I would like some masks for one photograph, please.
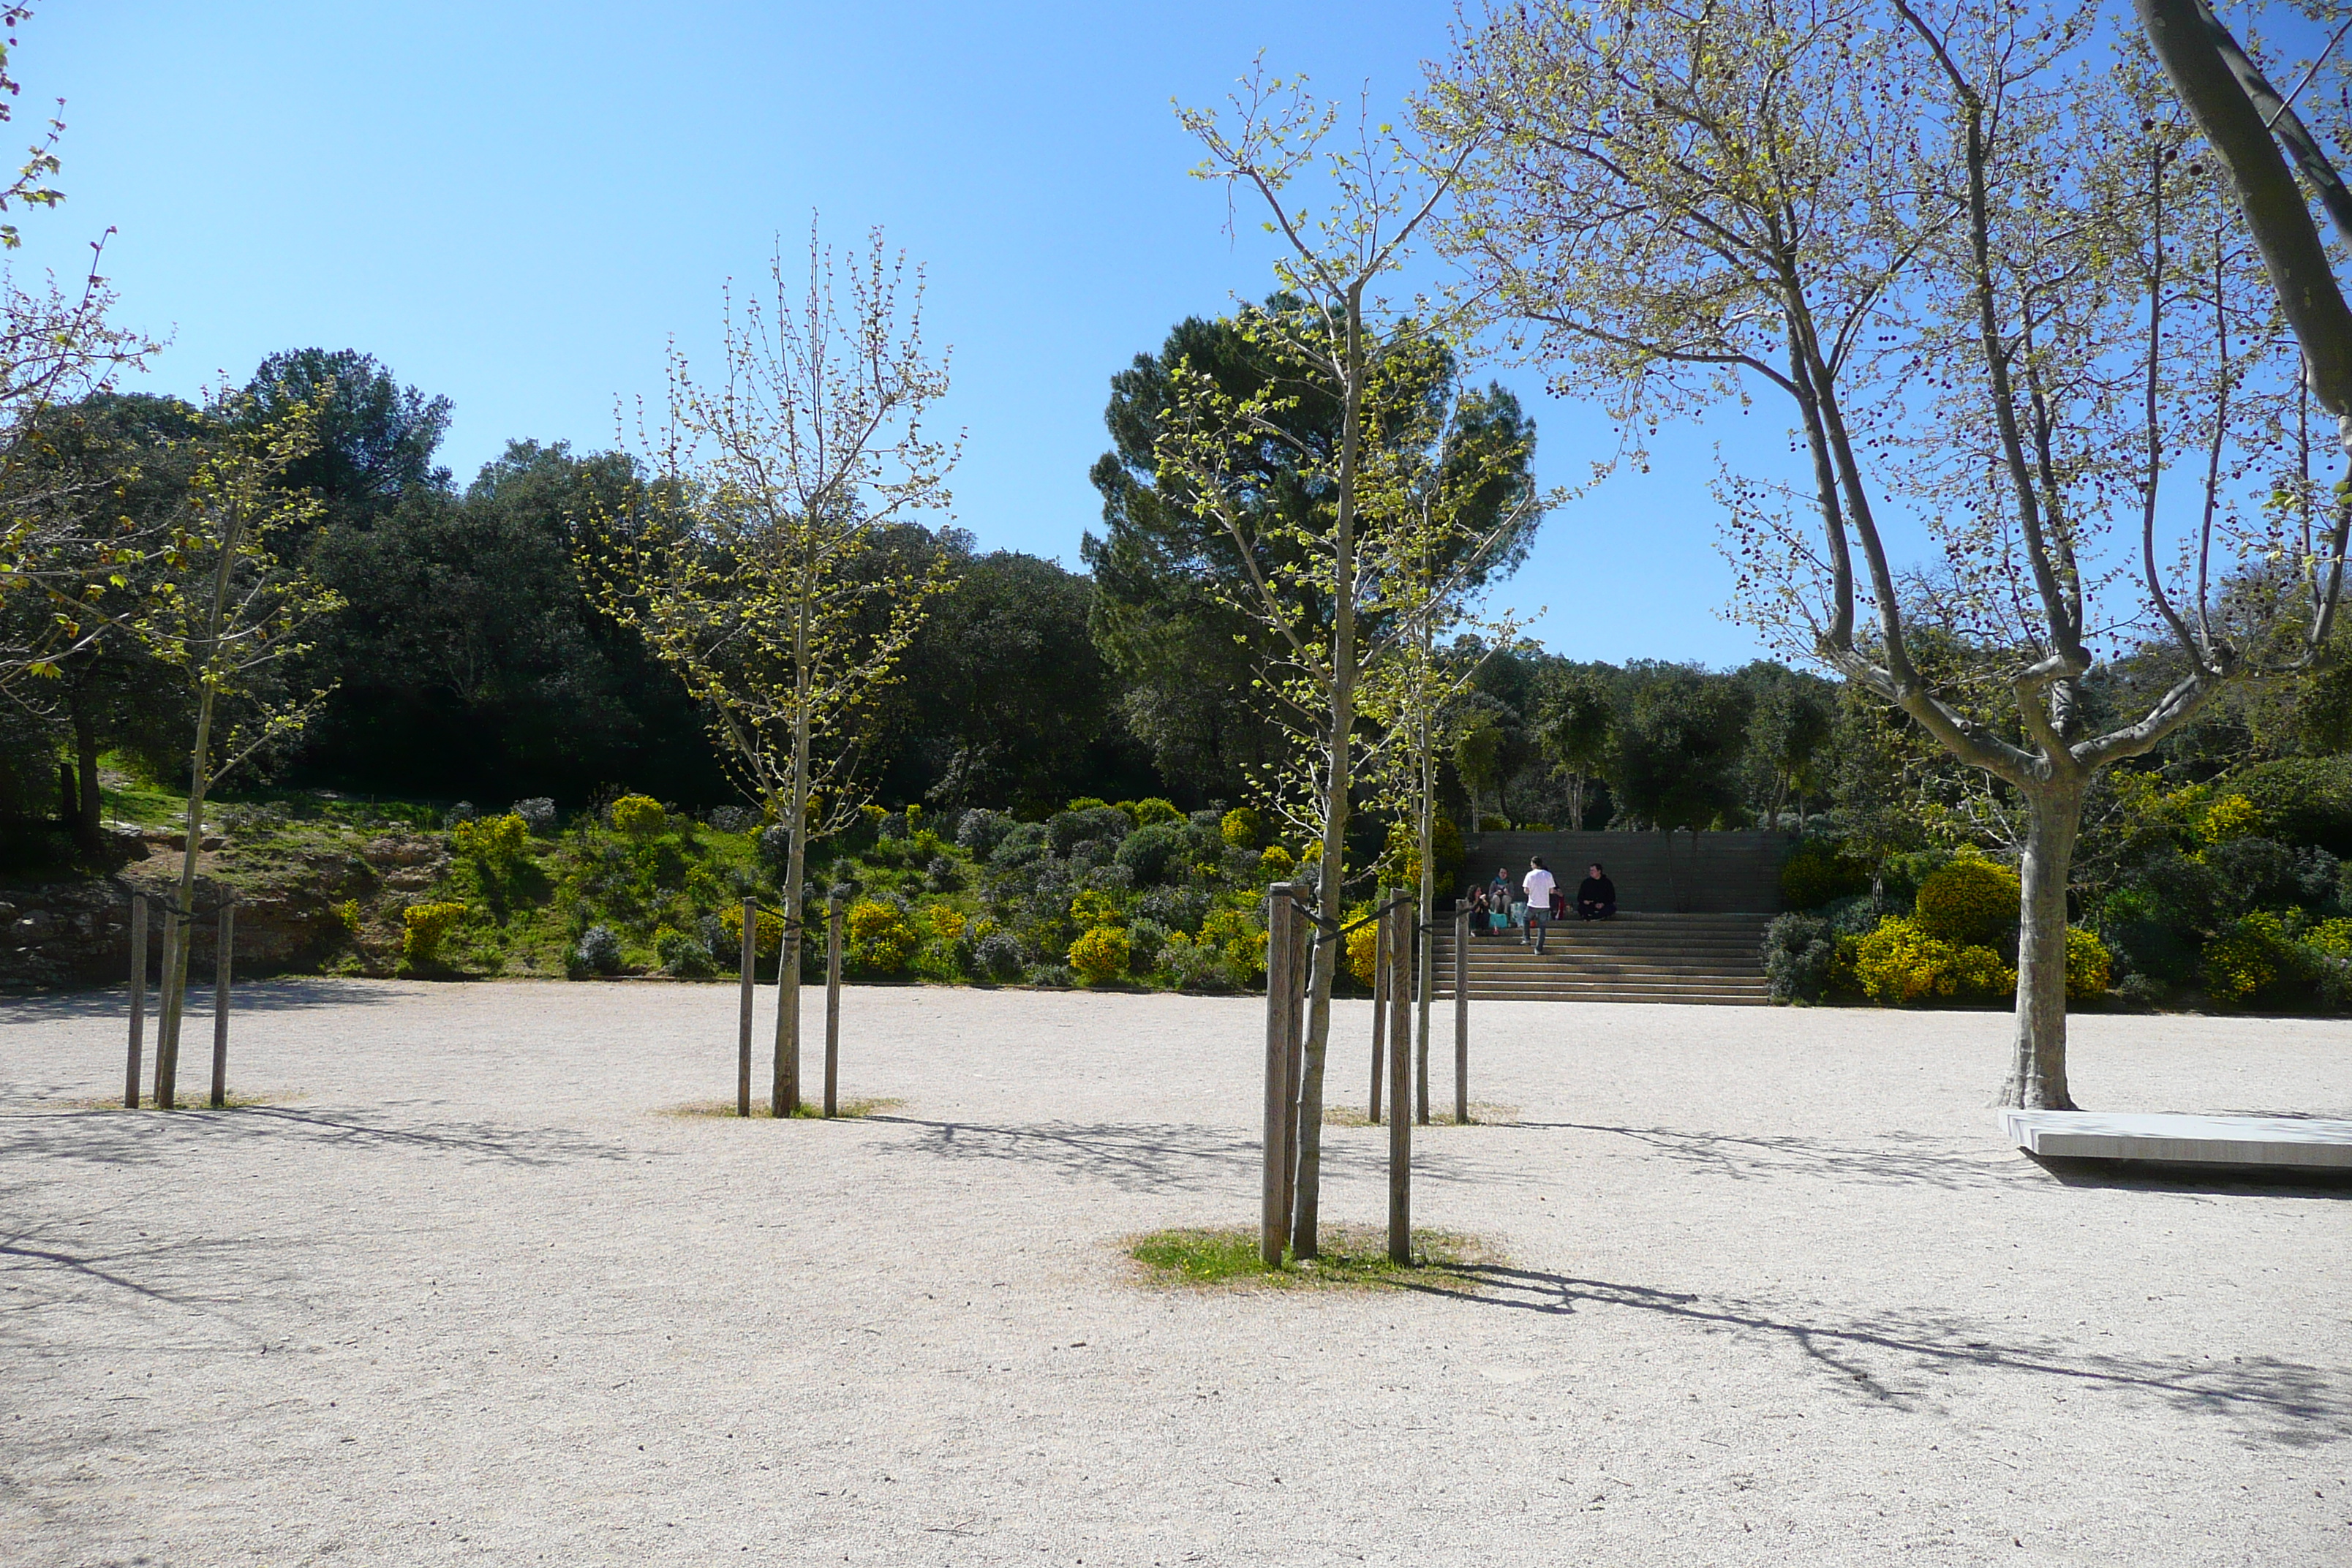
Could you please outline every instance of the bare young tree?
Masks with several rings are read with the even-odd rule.
[[[606,612],[638,631],[702,706],[726,762],[789,835],[772,1114],[788,1117],[797,1109],[798,992],[806,860],[811,842],[848,824],[864,800],[857,743],[860,722],[891,684],[933,597],[949,587],[944,554],[913,568],[881,549],[887,531],[949,504],[947,479],[958,448],[927,432],[924,418],[948,390],[945,362],[929,356],[921,331],[922,279],[873,231],[864,257],[838,264],[812,230],[804,279],[792,276],[780,246],[769,268],[773,300],[726,312],[720,378],[705,383],[672,351],[666,423],[639,437],[649,481],[634,513],[601,520],[583,549]]]
[[[1280,554],[1254,534],[1253,510],[1242,503],[1240,447],[1286,437],[1268,415],[1276,391],[1236,401],[1201,374],[1180,374],[1162,467],[1189,477],[1191,503],[1231,533],[1253,589],[1249,609],[1273,629],[1283,667],[1265,682],[1269,694],[1294,714],[1316,713],[1315,740],[1285,798],[1305,806],[1320,856],[1318,917],[1324,938],[1315,944],[1307,988],[1292,1247],[1301,1260],[1318,1256],[1321,1107],[1332,990],[1343,952],[1335,939],[1345,900],[1346,842],[1358,758],[1359,686],[1370,655],[1362,631],[1365,563],[1360,555],[1367,438],[1377,367],[1402,317],[1375,291],[1403,266],[1414,237],[1443,201],[1468,151],[1412,147],[1365,111],[1343,139],[1339,106],[1314,99],[1303,82],[1267,77],[1260,67],[1220,110],[1181,110],[1180,117],[1208,153],[1196,174],[1250,197],[1282,246],[1275,268],[1287,308],[1244,311],[1243,329],[1272,355],[1334,393],[1340,408],[1336,452],[1299,451],[1299,463],[1328,506],[1328,526],[1299,531]],[[1319,213],[1299,204],[1297,184],[1320,173],[1329,202]]]
[[[2216,353],[2231,328],[2263,336],[2244,299],[2243,252],[2226,233],[2196,253],[2214,281],[2185,275],[2164,214],[2200,197],[2198,164],[2130,93],[2130,61],[2097,65],[2089,10],[2034,11],[1976,0],[1757,0],[1662,5],[1610,0],[1595,6],[1546,5],[1491,16],[1433,82],[1427,110],[1450,133],[1487,138],[1451,241],[1531,330],[1562,384],[1603,389],[1637,423],[1768,386],[1788,397],[1810,483],[1745,474],[1729,480],[1746,604],[1801,634],[1808,653],[1896,708],[1952,756],[2000,782],[2021,805],[2020,962],[2013,1057],[2003,1103],[2067,1110],[2064,983],[2069,868],[2088,783],[2102,769],[2148,750],[2231,682],[2268,672],[2210,608],[2221,580],[2283,550],[2298,633],[2284,665],[2305,663],[2326,638],[2340,584],[2344,519],[2318,538],[2263,540],[2219,504],[2225,465],[2201,464],[2209,501],[2186,551],[2158,528],[2158,485],[2201,426],[2217,449],[2243,454],[2260,444],[2242,387],[2281,368],[2266,340]],[[2185,671],[2143,714],[2101,730],[2084,700],[2096,645],[2146,620],[2175,635]],[[1879,517],[1887,501],[1907,505],[1942,548],[1937,573],[1904,572]],[[1818,518],[1809,542],[1773,501],[1795,496]],[[2120,553],[2105,546],[2118,514],[2138,525]]]

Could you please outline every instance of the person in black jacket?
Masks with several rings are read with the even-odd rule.
[[[1617,894],[1612,882],[1606,875],[1600,862],[1588,867],[1588,876],[1580,882],[1576,898],[1576,907],[1581,920],[1607,919],[1613,916],[1617,908]]]

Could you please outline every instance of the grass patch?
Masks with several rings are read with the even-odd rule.
[[[292,1104],[309,1097],[300,1089],[226,1094],[224,1107],[209,1106],[209,1085],[199,1085],[192,1093],[184,1087],[178,1094],[176,1108],[163,1115],[217,1109],[231,1110]],[[111,1096],[44,1102],[43,1108],[76,1112],[124,1112],[128,1110],[119,1092]],[[148,1087],[142,1084],[138,1112],[159,1112]]]
[[[1472,1101],[1468,1126],[1512,1125],[1517,1121],[1520,1108],[1496,1102]],[[1325,1126],[1361,1128],[1386,1124],[1372,1122],[1361,1106],[1326,1104],[1321,1121]],[[1432,1121],[1423,1125],[1450,1127],[1457,1124],[1449,1105],[1444,1108],[1433,1107]]]
[[[1342,1225],[1323,1227],[1321,1258],[1303,1265],[1286,1256],[1281,1267],[1268,1268],[1262,1259],[1256,1230],[1244,1227],[1188,1228],[1157,1232],[1130,1239],[1126,1250],[1141,1266],[1146,1284],[1165,1288],[1372,1289],[1412,1285],[1440,1273],[1453,1285],[1477,1288],[1478,1278],[1465,1270],[1507,1261],[1497,1248],[1480,1238],[1456,1233],[1418,1229],[1412,1233],[1416,1263],[1400,1266],[1388,1259],[1385,1230],[1375,1226]]]
[[[656,1114],[674,1118],[740,1120],[735,1100],[695,1101],[661,1109]],[[863,1119],[902,1108],[905,1102],[902,1099],[887,1097],[845,1098],[839,1100],[835,1120]],[[793,1113],[793,1120],[823,1120],[821,1100],[803,1103]],[[769,1111],[765,1097],[754,1097],[751,1120],[775,1120]]]

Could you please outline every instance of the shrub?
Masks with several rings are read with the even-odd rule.
[[[1266,847],[1260,856],[1257,868],[1260,874],[1270,881],[1288,879],[1297,868],[1297,860],[1287,849],[1277,844]]]
[[[1482,833],[1511,831],[1512,824],[1507,816],[1494,814],[1485,814],[1478,818],[1478,830]]]
[[[1135,803],[1132,808],[1132,815],[1138,827],[1147,827],[1162,824],[1182,824],[1185,817],[1171,802],[1160,797],[1151,797]]]
[[[1370,921],[1349,931],[1346,939],[1348,973],[1361,984],[1369,988],[1374,984],[1379,928],[1378,921]]]
[[[920,943],[919,935],[898,909],[873,900],[863,900],[853,905],[847,912],[845,923],[847,958],[864,972],[886,974],[902,972]]]
[[[1065,964],[1038,965],[1027,972],[1028,984],[1043,988],[1069,988],[1076,983],[1074,972]]]
[[[979,859],[986,860],[1016,826],[1014,819],[1006,813],[982,809],[973,809],[964,813],[956,829],[955,841]]]
[[[1026,953],[1020,941],[1010,932],[997,931],[982,938],[973,950],[972,967],[976,976],[1006,983],[1019,977],[1026,962]]]
[[[461,902],[441,901],[411,905],[403,911],[403,957],[414,965],[424,966],[437,963],[439,943],[466,913],[466,906]]]
[[[1854,954],[1855,977],[1864,994],[1883,1005],[1904,1005],[1935,997],[1967,994],[1991,995],[2015,987],[2015,973],[1993,949],[1979,944],[1958,945],[1930,934],[1920,922],[1896,916],[1885,916],[1875,931],[1858,939]]]
[[[1832,846],[1814,839],[1802,842],[1780,868],[1780,885],[1783,899],[1791,910],[1812,910],[1841,898],[1868,893],[1871,881],[1867,866],[1844,855]]]
[[[617,935],[608,925],[597,924],[588,928],[578,940],[573,955],[576,965],[582,971],[609,975],[617,973],[622,965],[622,952]]]
[[[694,935],[665,926],[657,929],[654,936],[654,947],[658,961],[665,973],[677,978],[706,978],[715,973],[708,942]]]
[[[633,837],[645,837],[659,832],[666,823],[667,816],[659,802],[642,795],[624,795],[614,802],[608,812],[608,818],[614,830]]]
[[[1242,806],[1225,813],[1219,823],[1219,832],[1224,843],[1232,847],[1243,849],[1257,849],[1265,844],[1265,829],[1262,815],[1255,807]]]
[[[1135,830],[1121,842],[1116,855],[1117,863],[1129,868],[1136,885],[1146,886],[1167,881],[1171,869],[1181,870],[1188,839],[1183,826],[1163,820]]]
[[[1161,966],[1179,987],[1202,990],[1226,990],[1233,986],[1232,973],[1219,950],[1213,944],[1199,942],[1179,931],[1171,933],[1161,955]]]
[[[885,813],[877,825],[877,838],[887,842],[897,842],[908,839],[912,831],[908,816],[902,812]]]
[[[1172,932],[1196,931],[1205,918],[1212,900],[1210,894],[1202,889],[1172,886],[1147,889],[1137,898],[1132,910],[1137,918],[1153,921]]]
[[[1069,812],[1086,812],[1103,808],[1110,804],[1098,797],[1076,797],[1068,802],[1065,809]]]
[[[2263,826],[2262,815],[2244,794],[2230,793],[2212,802],[2197,825],[2199,835],[2209,844],[2219,844],[2257,834]]]
[[[2352,757],[2336,756],[2284,759],[2249,768],[2231,781],[2230,789],[2249,801],[2264,832],[2293,843],[2318,845],[2339,857],[2352,857]]]
[[[1203,921],[1199,941],[1218,950],[1234,973],[1252,981],[1264,973],[1265,961],[1264,927],[1251,915],[1238,909],[1213,909]]]
[[[2111,985],[2112,960],[2107,947],[2093,931],[2070,926],[2066,934],[2065,984],[2067,999],[2071,1004],[2101,1000]]]
[[[755,959],[772,959],[782,951],[784,922],[781,913],[762,908],[757,910],[754,929]],[[740,963],[743,919],[740,904],[724,907],[717,917],[728,945],[728,963]]]
[[[992,868],[1008,868],[1027,865],[1050,857],[1053,853],[1048,829],[1045,824],[1025,823],[1016,825],[1001,838],[990,854],[989,862]]]
[[[1829,921],[1816,914],[1784,913],[1772,920],[1763,939],[1761,959],[1774,1001],[1820,1000],[1827,991],[1835,953],[1833,931]]]
[[[479,814],[471,801],[459,800],[444,814],[443,824],[445,830],[453,830],[459,823],[472,820]]]
[[[1834,935],[1860,937],[1876,929],[1882,913],[1870,896],[1864,892],[1832,900],[1817,911],[1829,924]]]
[[[1148,973],[1156,968],[1170,934],[1165,927],[1152,920],[1135,920],[1127,928],[1129,943],[1129,969],[1136,973]]]
[[[2231,922],[2204,948],[2201,965],[2206,991],[2218,1005],[2240,1005],[2284,981],[2294,977],[2302,965],[2278,915],[2269,911],[2255,911]]]
[[[1914,906],[1916,923],[1927,936],[1955,946],[1989,945],[2018,922],[2021,888],[2015,873],[1973,851],[1965,851],[1921,881]]]
[[[2161,1005],[2166,998],[2168,989],[2163,982],[2147,973],[2133,973],[2126,976],[2116,988],[2127,1005],[2144,1008],[2153,1008]]]
[[[1131,952],[1129,935],[1124,930],[1112,927],[1097,927],[1085,931],[1071,944],[1066,957],[1071,970],[1088,984],[1101,984],[1117,978],[1127,971]]]
[[[528,797],[515,802],[509,812],[523,820],[530,833],[541,836],[551,835],[556,826],[557,814],[554,803],[551,797]]]
[[[507,874],[521,860],[530,828],[524,817],[512,813],[495,818],[478,818],[457,822],[451,833],[457,851],[473,859],[492,874]]]
[[[1134,830],[1130,819],[1114,807],[1099,803],[1092,806],[1056,814],[1046,825],[1048,838],[1055,854],[1070,855],[1082,845],[1105,844],[1115,846]]]

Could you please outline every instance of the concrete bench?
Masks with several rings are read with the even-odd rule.
[[[2276,1172],[2290,1168],[2352,1171],[2352,1120],[2159,1113],[2120,1113],[2005,1110],[2000,1113],[2003,1131],[2028,1153],[2053,1158],[2130,1161],[2248,1168]]]

